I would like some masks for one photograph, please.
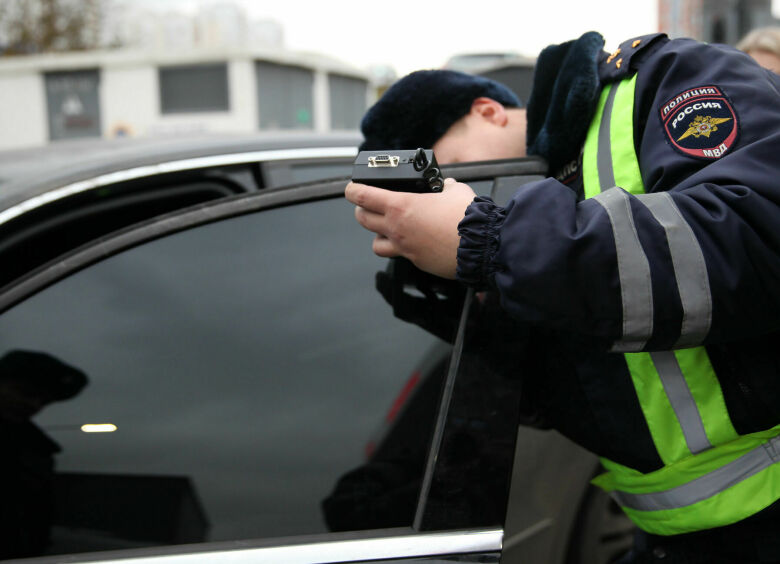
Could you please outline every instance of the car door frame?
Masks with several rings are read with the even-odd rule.
[[[468,530],[421,532],[409,528],[360,531],[322,535],[305,535],[282,539],[243,540],[192,545],[179,545],[30,559],[26,561],[42,564],[61,561],[86,562],[162,563],[186,561],[231,562],[267,561],[280,562],[353,562],[399,558],[422,558],[451,555],[472,554],[498,558],[503,547],[504,528],[485,527]],[[68,253],[7,286],[0,295],[0,314],[36,293],[78,271],[128,249],[187,229],[243,215],[295,204],[334,198],[342,194],[345,186],[344,178],[297,186],[239,195],[205,203],[185,210],[179,210],[130,227]],[[542,176],[545,163],[538,158],[480,163],[467,163],[443,167],[444,176],[455,176],[465,182],[523,177],[527,182]],[[437,446],[433,445],[429,457],[437,457]]]

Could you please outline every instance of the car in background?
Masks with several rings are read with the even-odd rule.
[[[486,77],[490,79],[504,84],[516,94],[524,104],[528,103],[531,95],[535,65],[535,59],[523,56],[515,52],[488,52],[484,53],[466,53],[453,56],[445,62],[443,68]]]
[[[0,558],[19,558],[27,562],[283,562],[456,561],[606,564],[629,546],[633,529],[617,507],[588,483],[599,468],[597,459],[554,432],[521,425],[522,374],[484,363],[491,349],[513,333],[475,322],[484,309],[455,285],[429,279],[400,262],[381,259],[370,252],[371,235],[354,222],[353,208],[342,196],[359,140],[284,138],[143,149],[122,145],[102,156],[88,151],[40,161],[40,171],[10,166],[23,160],[0,156],[0,258],[13,268],[0,285],[0,438],[3,448]],[[545,162],[533,158],[446,166],[442,171],[501,201],[521,184],[544,177]]]
[[[522,61],[526,60],[523,56],[516,52],[486,52],[484,53],[467,53],[454,55],[445,62],[443,68],[451,70],[455,70],[470,73],[478,73],[486,69],[511,62]]]

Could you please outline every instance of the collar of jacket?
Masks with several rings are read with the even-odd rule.
[[[528,103],[527,116],[527,138],[528,154],[541,156],[547,160],[551,171],[555,171],[577,157],[583,144],[592,115],[595,110],[601,89],[597,63],[603,53],[604,38],[596,32],[587,32],[577,39],[558,45],[549,46],[542,51],[537,59],[532,92]]]

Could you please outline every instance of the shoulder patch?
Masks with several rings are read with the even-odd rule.
[[[660,107],[660,117],[664,131],[673,148],[686,155],[711,160],[717,159],[725,155],[734,145],[738,134],[739,126],[736,113],[721,89],[713,85],[705,85],[686,90],[673,97]]]

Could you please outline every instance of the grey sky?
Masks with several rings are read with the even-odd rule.
[[[286,0],[282,2],[261,2],[257,0],[232,0],[244,8],[251,19],[273,19],[283,25],[286,47],[296,50],[316,51],[331,55],[360,67],[376,64],[391,64],[401,75],[420,68],[440,67],[450,55],[467,52],[514,51],[533,57],[546,45],[572,39],[589,30],[600,31],[605,37],[608,49],[633,36],[657,31],[657,0],[635,0],[627,11],[626,3],[613,0],[546,0],[538,2],[498,0],[487,2],[456,3],[440,0],[373,3],[351,0],[334,0],[330,2],[311,2],[307,0]],[[172,9],[193,12],[199,5],[221,3],[214,0],[156,0],[148,3],[159,9]]]

